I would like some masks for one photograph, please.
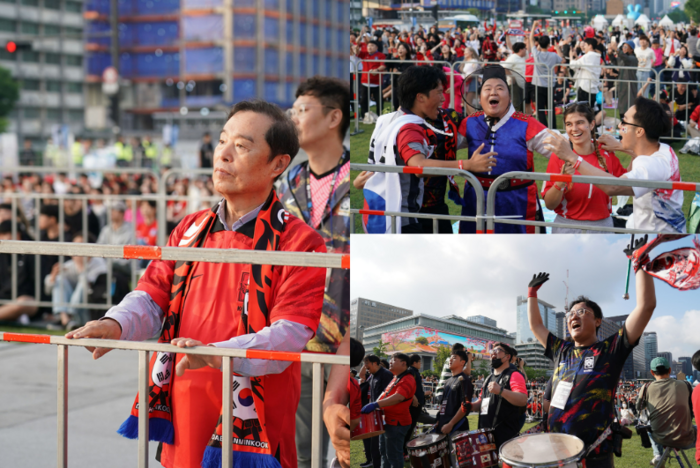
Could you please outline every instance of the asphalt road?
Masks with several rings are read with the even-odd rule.
[[[134,351],[114,350],[97,361],[84,349],[70,347],[69,351],[68,404],[68,460],[71,467],[120,468],[137,465],[137,441],[124,438],[115,432],[129,414],[137,389],[138,354]],[[0,467],[56,467],[57,439],[57,397],[56,393],[57,359],[57,347],[52,345],[17,344],[0,342]],[[151,442],[149,448],[150,467],[161,467],[155,459],[157,443]]]

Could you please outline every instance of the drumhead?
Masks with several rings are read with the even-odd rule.
[[[408,442],[407,448],[417,448],[432,445],[446,438],[444,434],[427,433],[429,434],[424,434]]]
[[[577,462],[584,455],[585,445],[581,439],[572,435],[556,433],[542,433],[540,434],[525,434],[511,440],[502,445],[500,449],[500,456],[503,461],[513,466],[544,466],[551,463],[562,464]]]

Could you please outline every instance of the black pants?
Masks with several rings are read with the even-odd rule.
[[[598,112],[597,103],[597,96],[589,93],[579,88],[577,94],[577,101],[582,102],[588,102],[591,109],[596,113]]]
[[[381,463],[382,459],[381,454],[379,448],[379,436],[376,436],[369,439],[371,442],[371,451],[373,466],[373,468],[381,468]]]
[[[411,417],[411,425],[409,430],[405,437],[403,450],[404,456],[408,454],[406,447],[406,445],[411,439],[420,415],[422,411],[422,407],[420,406],[416,407],[410,406],[409,410]]]
[[[544,113],[546,108],[552,115],[552,125],[555,126],[555,117],[553,111],[553,103],[549,96],[548,88],[546,87],[537,86],[536,89],[537,103],[536,101],[537,114],[537,118],[541,123],[547,127],[549,127],[547,119],[547,115]]]
[[[444,204],[430,207],[425,207],[421,208],[420,213],[438,214],[445,215],[449,215],[449,210],[448,205]],[[450,220],[439,219],[438,222],[438,233],[443,234],[452,234],[453,232],[452,226]],[[433,234],[433,219],[423,219],[419,219],[422,226],[423,233],[428,234]]]
[[[372,454],[371,449],[372,439],[370,438],[366,438],[368,439],[363,439],[363,444],[366,461],[367,462],[372,462]]]
[[[380,102],[380,86],[376,86],[370,87],[359,84],[359,96],[361,115],[358,117],[363,118],[365,114],[369,111],[369,104],[370,98],[376,102],[377,111],[376,112],[377,115],[381,115]]]

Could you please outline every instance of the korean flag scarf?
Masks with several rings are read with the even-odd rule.
[[[263,377],[244,377],[233,374],[233,391],[239,400],[250,404],[236,405],[233,414],[233,456],[235,468],[281,468],[280,462],[273,455],[265,427],[264,394]],[[171,389],[174,370],[175,354],[157,353],[152,356],[150,363],[149,402],[149,439],[170,444],[174,443],[174,428],[172,422]],[[269,325],[269,315],[272,293],[271,289],[273,265],[249,265],[247,304],[240,321],[237,336],[254,333]],[[255,222],[253,241],[253,250],[274,251],[279,249],[280,238],[289,217],[273,190],[259,213]],[[170,301],[159,342],[168,343],[178,336],[185,298],[189,290],[192,274],[196,262],[177,261],[175,265]],[[202,247],[216,219],[218,205],[197,219],[182,239],[180,245],[186,247]],[[202,468],[222,467],[222,417],[221,415],[203,455]],[[120,434],[132,439],[138,437],[138,394],[129,417],[118,430]]]

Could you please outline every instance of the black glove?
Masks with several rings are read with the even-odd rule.
[[[528,286],[528,298],[532,297],[537,298],[537,291],[545,282],[549,280],[549,274],[542,272],[541,273],[534,275]]]
[[[648,236],[646,233],[642,238],[635,240],[633,244],[631,243],[623,250],[626,255],[632,262],[635,273],[646,264],[649,262],[648,250],[647,245]]]

